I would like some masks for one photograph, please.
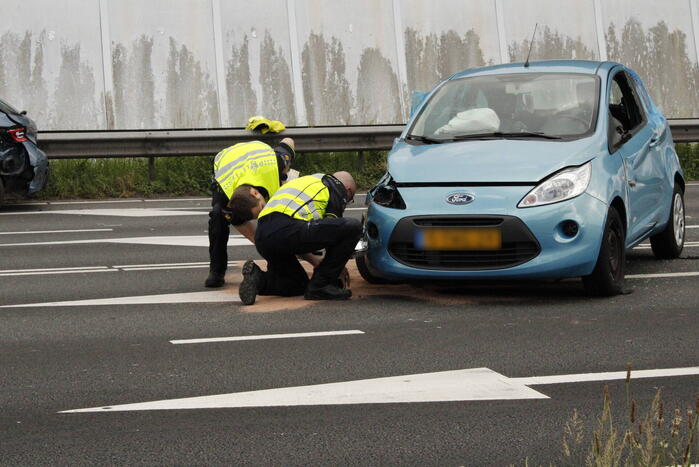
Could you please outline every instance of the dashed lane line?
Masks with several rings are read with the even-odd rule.
[[[360,330],[345,330],[343,331],[309,332],[303,333],[273,334],[265,335],[243,336],[208,338],[206,338],[171,340],[170,343],[177,345],[186,344],[214,343],[223,342],[249,341],[254,340],[284,339],[293,338],[320,337],[328,336],[351,335],[364,334],[364,332]]]
[[[40,246],[51,245],[90,244],[104,243],[127,244],[152,245],[177,246],[190,247],[209,247],[209,240],[207,235],[200,235],[198,236],[161,236],[110,238],[79,240],[48,241],[44,242],[1,243],[0,247]],[[252,246],[251,242],[245,238],[241,237],[231,237],[228,242],[228,246]]]

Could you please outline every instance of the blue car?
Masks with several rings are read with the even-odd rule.
[[[622,292],[626,250],[649,238],[657,258],[676,258],[681,254],[685,239],[684,179],[666,119],[655,105],[637,73],[619,63],[584,61],[544,61],[467,70],[449,77],[428,94],[414,93],[410,120],[388,156],[387,173],[369,193],[365,235],[358,248],[357,265],[362,277],[371,282],[441,279],[554,279],[581,276],[587,292],[606,297]]]

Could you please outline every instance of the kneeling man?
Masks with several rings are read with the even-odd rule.
[[[283,186],[271,197],[259,216],[255,240],[257,251],[267,260],[268,268],[265,273],[252,261],[247,261],[243,268],[243,280],[240,286],[239,295],[244,305],[254,304],[257,295],[302,296],[309,300],[343,300],[351,297],[351,290],[339,287],[339,278],[352,254],[362,233],[361,222],[355,218],[342,218],[345,207],[353,198],[356,191],[356,184],[349,172],[338,172],[332,175],[317,174],[296,179]],[[297,258],[299,254],[315,267],[311,280]],[[325,248],[325,254],[322,259],[312,253]]]

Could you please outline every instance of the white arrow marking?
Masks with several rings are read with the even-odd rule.
[[[548,399],[549,397],[528,387],[527,385],[573,383],[588,381],[620,380],[626,378],[626,371],[520,378],[509,378],[486,368],[458,370],[304,386],[292,387],[139,403],[69,410],[58,413],[98,412],[227,408],[330,405],[432,402],[519,399]],[[699,375],[699,367],[633,371],[632,378],[653,378],[677,376]]]
[[[182,344],[214,343],[221,342],[247,341],[254,340],[283,339],[292,338],[318,337],[344,335],[349,335],[364,334],[364,332],[360,330],[348,330],[344,331],[311,332],[303,333],[276,334],[264,335],[242,336],[229,337],[207,338],[172,340],[169,342],[177,345]]]
[[[82,244],[112,243],[121,244],[162,245],[169,246],[202,247],[208,247],[209,243],[208,236],[202,235],[200,236],[178,236],[144,237],[109,238],[99,239],[38,242],[24,243],[10,243],[0,244],[0,247],[34,246],[53,245]],[[230,237],[228,244],[230,246],[238,246],[253,245],[250,241],[245,238]]]
[[[306,386],[293,387],[150,402],[64,411],[59,413],[122,411],[253,407],[363,404],[401,403],[483,400],[521,399],[545,399],[549,397],[523,385],[510,383],[508,378],[487,368],[459,370],[380,378]]]
[[[201,303],[216,303],[239,302],[240,300],[237,294],[226,291],[202,292],[184,293],[140,296],[122,297],[112,298],[70,301],[9,305],[0,306],[0,308],[43,307],[89,306],[112,305],[130,305],[153,304]]]

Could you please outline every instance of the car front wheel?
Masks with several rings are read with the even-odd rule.
[[[683,196],[682,190],[675,184],[672,201],[671,211],[666,228],[658,234],[651,237],[651,248],[656,258],[661,259],[673,259],[679,257],[683,249],[685,238],[685,214]]]
[[[622,292],[624,279],[625,259],[625,232],[624,225],[616,208],[610,207],[608,213],[599,253],[595,267],[591,274],[582,278],[585,289],[589,294],[597,296],[613,296]]]

